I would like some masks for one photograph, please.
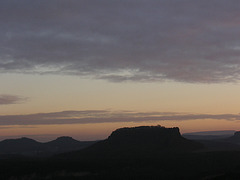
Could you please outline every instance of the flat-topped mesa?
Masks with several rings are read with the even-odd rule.
[[[161,156],[167,153],[183,153],[190,152],[204,148],[202,144],[194,141],[183,138],[180,133],[178,127],[171,128],[167,128],[160,126],[140,126],[138,127],[127,127],[118,129],[112,132],[110,136],[106,139],[98,142],[81,151],[71,154],[72,157],[122,157],[120,158],[127,157],[152,157]]]
[[[121,128],[114,131],[112,133],[102,144],[102,145],[114,150],[120,151],[120,150],[124,151],[128,150],[133,152],[140,151],[147,151],[151,152],[156,151],[154,152],[161,151],[189,151],[196,150],[202,148],[202,144],[183,138],[181,135],[178,127],[167,128],[160,126],[138,126],[140,127]]]
[[[178,127],[170,128],[166,128],[162,126],[141,126],[137,127],[131,127],[121,128],[114,131],[112,133],[108,138],[109,143],[110,142],[123,143],[147,143],[147,144],[155,142],[159,143],[168,140],[166,141],[177,138],[177,139],[182,138]]]

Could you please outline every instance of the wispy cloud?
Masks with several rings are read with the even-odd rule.
[[[25,103],[23,102],[27,101],[28,98],[14,95],[8,95],[4,94],[6,95],[0,95],[0,105],[7,105],[14,104]]]
[[[7,126],[3,125],[5,126],[0,126],[0,129],[10,129],[14,127],[12,126]]]
[[[9,72],[51,74],[68,74],[108,80],[113,82],[132,81],[164,81],[169,80],[194,83],[207,83],[234,82],[240,80],[240,22],[240,11],[239,0],[203,0],[199,1],[185,0],[173,0],[169,1],[163,0],[100,0],[83,1],[65,0],[44,0],[40,1],[24,0],[18,1],[0,1],[0,24],[1,28],[0,33],[0,73]]]
[[[34,126],[23,125],[11,126],[5,125],[1,125],[0,128],[1,129],[9,129],[16,128],[20,129],[25,128],[23,129],[30,128],[28,129],[37,128]]]
[[[119,122],[140,122],[163,121],[173,121],[196,120],[205,120],[209,119],[222,120],[240,120],[240,114],[191,114],[185,113],[163,112],[142,112],[120,111],[96,110],[89,110],[85,111],[67,111],[48,113],[44,113],[24,115],[10,115],[0,116],[0,126],[15,125],[40,125],[63,124],[78,124],[105,123],[112,122],[110,123]]]

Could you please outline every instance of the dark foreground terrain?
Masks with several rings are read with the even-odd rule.
[[[105,140],[96,143],[81,150],[59,154],[49,157],[32,157],[14,154],[2,156],[0,160],[0,179],[7,180],[45,180],[62,180],[87,179],[92,180],[97,179],[132,180],[183,179],[214,179],[218,180],[227,179],[240,179],[240,154],[238,142],[239,133],[235,133],[233,137],[226,139],[210,141],[203,140],[197,141],[189,140],[181,136],[178,128],[166,128],[159,126],[142,126],[144,127],[126,128],[122,128],[115,131]],[[226,144],[232,143],[233,141],[235,144],[225,149]]]
[[[84,158],[76,160],[72,159],[19,159],[14,159],[2,160],[0,163],[0,179],[7,180],[11,180],[15,179],[19,180],[46,179],[46,180],[59,179],[69,180],[74,179],[119,179],[128,180],[137,179],[135,180],[167,179],[240,179],[240,152],[210,152],[206,153],[192,153],[168,154],[160,155],[157,157],[112,158],[108,157],[100,158]]]

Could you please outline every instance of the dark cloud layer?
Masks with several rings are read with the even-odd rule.
[[[25,102],[27,99],[27,98],[14,95],[1,95],[0,93],[0,105],[5,105],[16,104]]]
[[[116,82],[129,81],[159,81],[170,80],[184,82],[216,83],[221,82],[235,82],[240,79],[240,8],[238,0],[167,0],[80,0],[44,0],[40,1],[24,0],[9,0],[0,2],[0,73],[10,72],[50,74],[68,74],[108,80]]]
[[[28,125],[40,125],[63,124],[84,124],[99,123],[130,122],[140,122],[173,121],[196,120],[207,120],[211,119],[220,120],[240,120],[240,114],[194,114],[166,112],[146,112],[148,113],[125,111],[110,111],[102,110],[104,111],[98,110],[96,111],[90,110],[86,111],[68,111],[49,113],[44,113],[24,115],[10,115],[0,116],[0,126],[23,125],[21,126]]]

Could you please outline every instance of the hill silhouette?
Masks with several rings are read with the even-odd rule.
[[[0,142],[0,154],[22,154],[26,155],[27,154],[31,155],[36,154],[42,151],[44,151],[45,147],[40,143],[32,139],[31,139],[24,137],[23,138],[15,139],[7,139]]]
[[[3,157],[7,157],[7,155],[15,155],[36,156],[49,156],[55,154],[71,151],[79,150],[88,146],[92,145],[96,141],[78,141],[70,137],[60,137],[55,140],[49,142],[43,143],[34,140],[29,138],[23,137],[24,138],[14,139],[7,139],[0,142],[0,154],[5,156]]]
[[[85,148],[96,142],[94,141],[78,141],[72,138],[73,137],[64,136],[63,137],[59,137],[56,139],[52,141],[46,143],[44,144],[48,147],[49,151],[53,152],[57,152],[59,153],[64,152],[77,150]]]

